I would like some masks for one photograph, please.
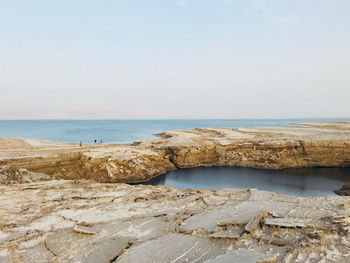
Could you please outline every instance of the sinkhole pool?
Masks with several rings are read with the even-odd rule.
[[[277,170],[236,167],[199,167],[195,168],[191,168],[174,170],[153,178],[141,184],[161,185],[178,188],[184,190],[189,188],[194,189],[209,189],[234,188],[244,189],[249,188],[256,188],[259,190],[269,191],[277,193],[303,197],[335,195],[333,191],[339,189],[345,184],[350,184],[350,168],[302,168]]]

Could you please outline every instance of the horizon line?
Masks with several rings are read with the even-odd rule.
[[[279,118],[281,117],[275,118],[272,117],[268,118],[10,118],[6,118],[4,119],[0,118],[0,121],[27,121],[34,120],[32,121],[49,120],[84,120],[88,121],[93,120],[324,120],[331,119],[346,120],[350,119],[350,117],[297,117]]]

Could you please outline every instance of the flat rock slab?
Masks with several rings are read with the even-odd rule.
[[[118,259],[118,262],[137,262],[141,263],[158,262],[199,262],[203,262],[210,258],[214,258],[226,252],[226,248],[214,243],[207,239],[200,238],[189,235],[186,235],[171,233],[157,239],[143,243],[143,244],[134,246],[131,248]]]
[[[211,259],[204,262],[206,263],[277,263],[277,256],[273,255],[273,256],[266,255],[261,253],[257,253],[256,251],[247,249],[239,249],[231,251],[223,255],[219,256],[214,259]]]
[[[237,228],[239,229],[226,230],[222,230],[209,235],[209,237],[213,238],[228,239],[236,239],[240,238],[241,234],[243,233],[243,229],[241,229]]]
[[[162,186],[132,186],[124,184],[105,184],[86,181],[49,181],[0,187],[0,262],[161,262],[275,262],[291,262],[347,262],[350,254],[350,236],[348,232],[350,227],[350,197],[337,196],[317,198],[298,198],[250,189],[246,190],[225,189],[216,191],[199,189],[183,191]]]

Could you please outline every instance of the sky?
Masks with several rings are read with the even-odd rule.
[[[74,0],[34,0],[0,0],[0,119],[70,118],[77,119],[116,118],[307,118],[350,118],[350,0],[344,0],[141,0]]]

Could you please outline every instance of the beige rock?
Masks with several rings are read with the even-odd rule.
[[[350,166],[350,123],[320,123],[304,124],[298,127],[260,128],[222,128],[200,129],[164,132],[160,134],[161,139],[140,142],[128,145],[107,144],[97,145],[62,144],[23,139],[7,138],[0,138],[0,158],[7,164],[15,168],[24,168],[32,172],[39,172],[58,179],[93,179],[100,182],[130,182],[146,180],[170,170],[182,167],[188,167],[220,165],[279,169],[283,168],[325,166]],[[35,181],[40,180],[31,176],[30,180]]]
[[[271,256],[260,253],[255,252],[254,250],[244,249],[241,248],[236,250],[230,251],[229,252],[214,259],[205,261],[207,263],[277,263],[277,256],[273,255]]]
[[[348,262],[350,251],[350,197],[340,196],[301,198],[260,191],[253,189],[189,190],[185,191],[161,186],[109,184],[100,182],[125,182],[145,180],[172,169],[206,165],[225,165],[272,168],[326,166],[350,166],[350,123],[318,123],[304,125],[300,127],[234,129],[224,128],[163,132],[158,140],[140,142],[129,145],[93,145],[63,144],[12,138],[0,138],[0,262]],[[73,181],[52,179],[80,179]]]
[[[350,254],[350,238],[347,231],[349,225],[350,211],[341,204],[350,203],[350,197],[297,198],[254,190],[193,190],[181,191],[174,188],[118,184],[105,184],[88,181],[49,181],[0,187],[0,262],[70,262],[224,262],[231,259],[241,262],[277,262],[302,262],[315,259],[326,262],[347,262]],[[204,197],[210,200],[217,200],[218,196],[222,197],[218,205],[216,201],[206,203],[202,201]],[[313,210],[322,210],[322,213],[314,213]],[[311,213],[304,212],[307,207]],[[231,221],[221,224],[229,218]],[[238,261],[241,257],[247,261]]]

